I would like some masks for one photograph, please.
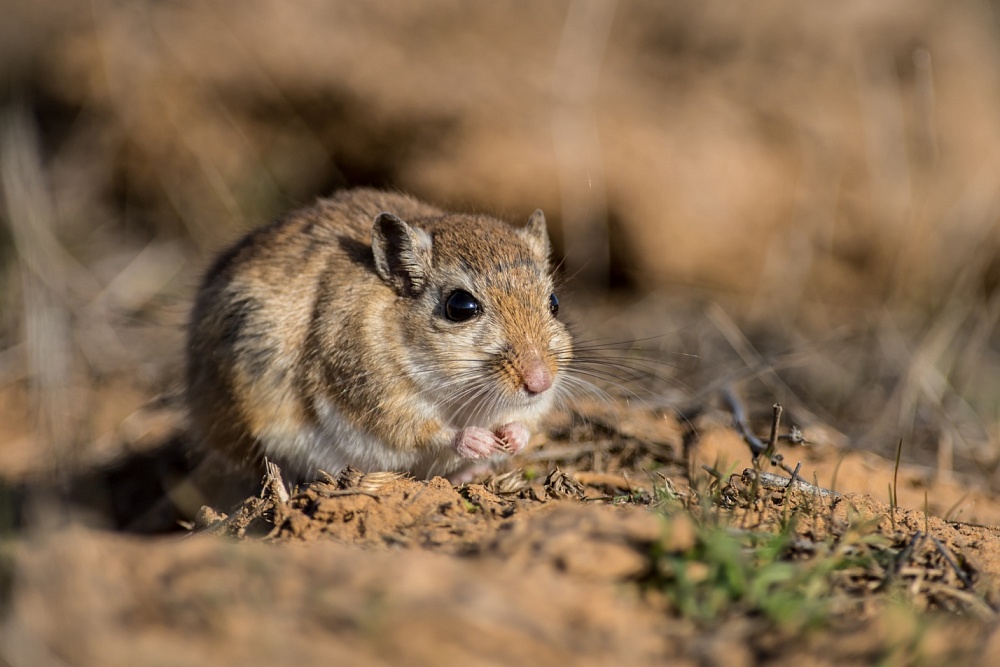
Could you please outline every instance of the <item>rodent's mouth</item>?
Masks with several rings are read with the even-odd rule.
[[[548,390],[541,392],[530,392],[523,386],[506,398],[506,404],[514,408],[525,407],[533,407],[539,403],[546,400],[550,394]]]
[[[532,393],[523,389],[500,400],[474,404],[464,403],[460,406],[456,406],[449,419],[452,424],[461,427],[475,425],[485,428],[517,421],[532,419],[544,413],[550,405],[555,393],[551,391]]]
[[[545,410],[551,403],[555,394],[550,390],[535,393],[522,388],[518,393],[512,402],[514,409],[529,410],[533,412]]]

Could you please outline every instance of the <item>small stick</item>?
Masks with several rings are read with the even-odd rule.
[[[752,433],[747,423],[746,416],[740,401],[731,387],[727,387],[723,392],[723,398],[732,415],[735,428],[750,448],[752,455],[755,460],[765,451],[766,445]]]
[[[928,493],[925,488],[924,495],[924,510],[925,518],[924,516],[925,532],[929,532],[929,522],[928,499]]]
[[[751,468],[746,468],[741,477],[743,483],[750,485],[756,482],[760,487],[776,490],[786,489],[791,485],[797,490],[818,495],[822,497],[840,497],[840,493],[810,484],[800,479],[793,480],[789,478],[766,472],[758,472]]]
[[[954,560],[951,555],[939,539],[933,536],[929,536],[939,551],[954,570],[968,590],[972,588],[972,583],[968,576],[958,565]]]
[[[724,476],[717,470],[713,467],[703,463],[702,468],[717,480],[721,482]]]
[[[765,457],[770,460],[774,455],[776,450],[778,435],[778,430],[783,409],[780,403],[773,404],[773,414],[769,441],[764,452]]]
[[[322,496],[330,498],[335,497],[340,497],[362,495],[372,498],[380,502],[381,500],[380,496],[373,492],[361,489],[337,489],[333,490],[323,490],[318,493]]]
[[[903,439],[900,437],[897,447],[894,468],[892,490],[893,505],[895,508],[895,505],[898,500],[897,490],[898,478],[898,470],[899,470]]]
[[[798,481],[805,481],[800,479],[798,475],[802,465],[799,461],[794,469],[791,473],[791,477],[788,485],[794,485]]]
[[[831,489],[835,491],[837,484],[837,480],[839,472],[840,467],[847,455],[847,451],[845,448],[839,455],[833,471],[831,483]]]

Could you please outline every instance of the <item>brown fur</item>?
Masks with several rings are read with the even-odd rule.
[[[276,461],[294,478],[312,478],[318,465],[346,464],[404,469],[422,476],[460,467],[452,452],[456,432],[467,425],[495,429],[500,423],[476,423],[476,406],[482,418],[533,423],[551,398],[526,400],[522,386],[526,366],[541,361],[556,379],[572,354],[567,329],[549,313],[548,239],[540,212],[521,230],[486,216],[450,214],[398,194],[352,189],[255,230],[220,256],[207,274],[194,309],[189,330],[187,392],[195,438],[202,446],[241,466],[257,470],[264,456]],[[443,315],[448,293],[457,287],[473,293],[482,305],[482,315],[467,322],[453,322]],[[474,383],[502,398],[504,408],[474,401],[461,409]]]

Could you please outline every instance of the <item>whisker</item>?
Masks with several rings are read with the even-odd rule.
[[[607,381],[614,386],[627,395],[635,399],[635,400],[645,402],[641,396],[624,385],[614,381],[614,379],[600,374],[592,373],[581,373],[581,374]],[[573,376],[567,376],[567,380]]]

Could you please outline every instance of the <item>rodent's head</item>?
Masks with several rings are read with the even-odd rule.
[[[406,371],[428,401],[442,408],[453,425],[491,427],[510,421],[533,418],[548,408],[562,383],[562,371],[572,358],[572,341],[564,324],[557,318],[558,306],[549,267],[549,241],[543,213],[537,210],[523,228],[515,229],[489,217],[454,215],[405,222],[390,213],[379,214],[373,227],[372,244],[377,274],[397,293],[397,299],[405,304],[401,317]]]

